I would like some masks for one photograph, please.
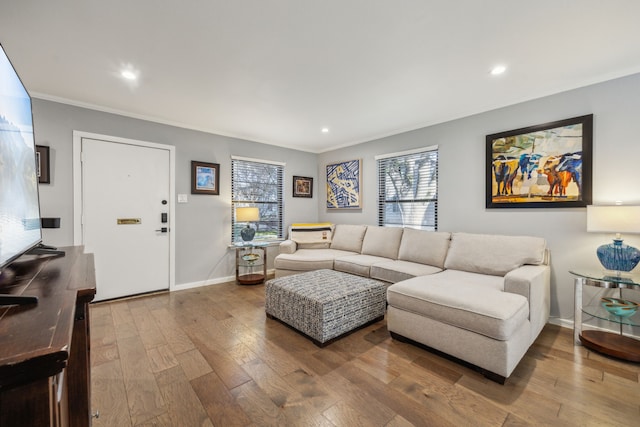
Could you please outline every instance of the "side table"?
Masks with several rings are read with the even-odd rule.
[[[264,242],[245,242],[234,244],[236,255],[236,282],[241,285],[256,285],[264,282],[267,275],[267,248],[269,244]]]
[[[583,307],[583,286],[590,286],[608,289],[619,289],[621,299],[623,289],[628,289],[636,291],[638,297],[632,298],[636,301],[640,301],[640,275],[636,274],[632,275],[626,273],[624,276],[608,275],[603,272],[587,271],[569,271],[575,277],[574,282],[575,286],[574,303],[574,340],[586,347],[607,355],[634,362],[640,362],[640,340],[631,337],[623,334],[623,325],[640,327],[640,312],[628,317],[617,316],[610,313],[601,306],[599,298],[597,304],[590,304]],[[598,330],[582,330],[583,314],[617,324],[619,328],[619,333],[615,333]]]

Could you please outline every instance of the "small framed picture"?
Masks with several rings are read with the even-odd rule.
[[[312,198],[313,186],[313,178],[309,177],[293,176],[293,197]]]
[[[191,161],[192,169],[192,177],[191,194],[198,194],[219,195],[219,164],[195,161]]]
[[[50,147],[44,146],[36,145],[36,173],[38,178],[38,182],[48,184],[50,183]]]

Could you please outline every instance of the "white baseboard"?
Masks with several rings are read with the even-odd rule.
[[[569,329],[573,329],[574,325],[573,319],[551,318],[548,321],[548,323],[560,326]],[[591,324],[583,323],[582,329],[594,330],[598,330],[608,332],[613,332],[618,333],[612,323],[609,328],[601,326]]]
[[[170,291],[177,291],[196,288],[206,286],[222,284],[224,283],[235,282],[236,279],[234,274],[233,276],[214,278],[203,281],[194,282],[178,284],[173,287]],[[267,270],[267,275],[275,274],[275,269],[270,269],[272,270]]]
[[[235,281],[235,276],[229,276],[227,277],[215,278],[202,281],[186,283],[178,284],[172,289],[169,291],[176,291],[196,288],[205,286],[214,285],[231,282],[231,281]]]
[[[552,324],[566,328],[573,329],[574,324],[573,319],[567,319],[552,317],[553,318],[549,318],[548,323]]]

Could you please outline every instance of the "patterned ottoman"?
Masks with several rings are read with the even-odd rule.
[[[268,317],[277,319],[301,332],[313,340],[316,345],[322,347],[337,338],[360,327],[383,319],[386,306],[386,283],[341,272],[324,269],[269,280],[266,284],[265,309]]]

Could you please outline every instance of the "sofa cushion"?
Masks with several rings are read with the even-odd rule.
[[[436,232],[409,228],[405,228],[402,237],[397,259],[435,266],[441,269],[444,268],[444,263],[450,243],[451,234],[447,232]]]
[[[403,228],[399,227],[390,227],[368,226],[363,241],[361,252],[363,254],[383,257],[396,260],[398,256],[398,251],[403,233]]]
[[[334,260],[336,257],[356,254],[352,252],[330,249],[299,249],[292,254],[282,253],[275,257],[274,262],[274,268],[283,270],[306,271],[321,269],[334,269]]]
[[[528,321],[529,310],[526,297],[502,291],[503,281],[501,277],[451,270],[447,270],[437,274],[417,277],[393,284],[387,289],[387,299],[390,306],[431,318],[444,323],[484,335],[497,340],[507,340]]]
[[[388,258],[379,257],[371,255],[364,255],[359,254],[355,255],[336,257],[334,261],[334,269],[338,271],[349,273],[366,277],[370,277],[370,267],[374,264],[385,261],[389,261]]]
[[[323,248],[329,248],[331,241],[333,230],[333,223],[295,223],[290,226],[289,239],[297,243],[298,247],[302,249]]]
[[[335,228],[330,248],[360,253],[361,251],[363,239],[367,228],[365,225],[358,225],[338,224]]]
[[[433,274],[442,271],[440,268],[428,265],[400,260],[390,260],[371,265],[369,274],[371,278],[387,282],[394,283],[418,276]]]
[[[538,265],[544,263],[546,243],[543,238],[524,236],[509,236],[457,233],[453,233],[449,250],[444,265],[445,269],[451,269],[499,276],[503,276],[510,271],[526,264]]]

